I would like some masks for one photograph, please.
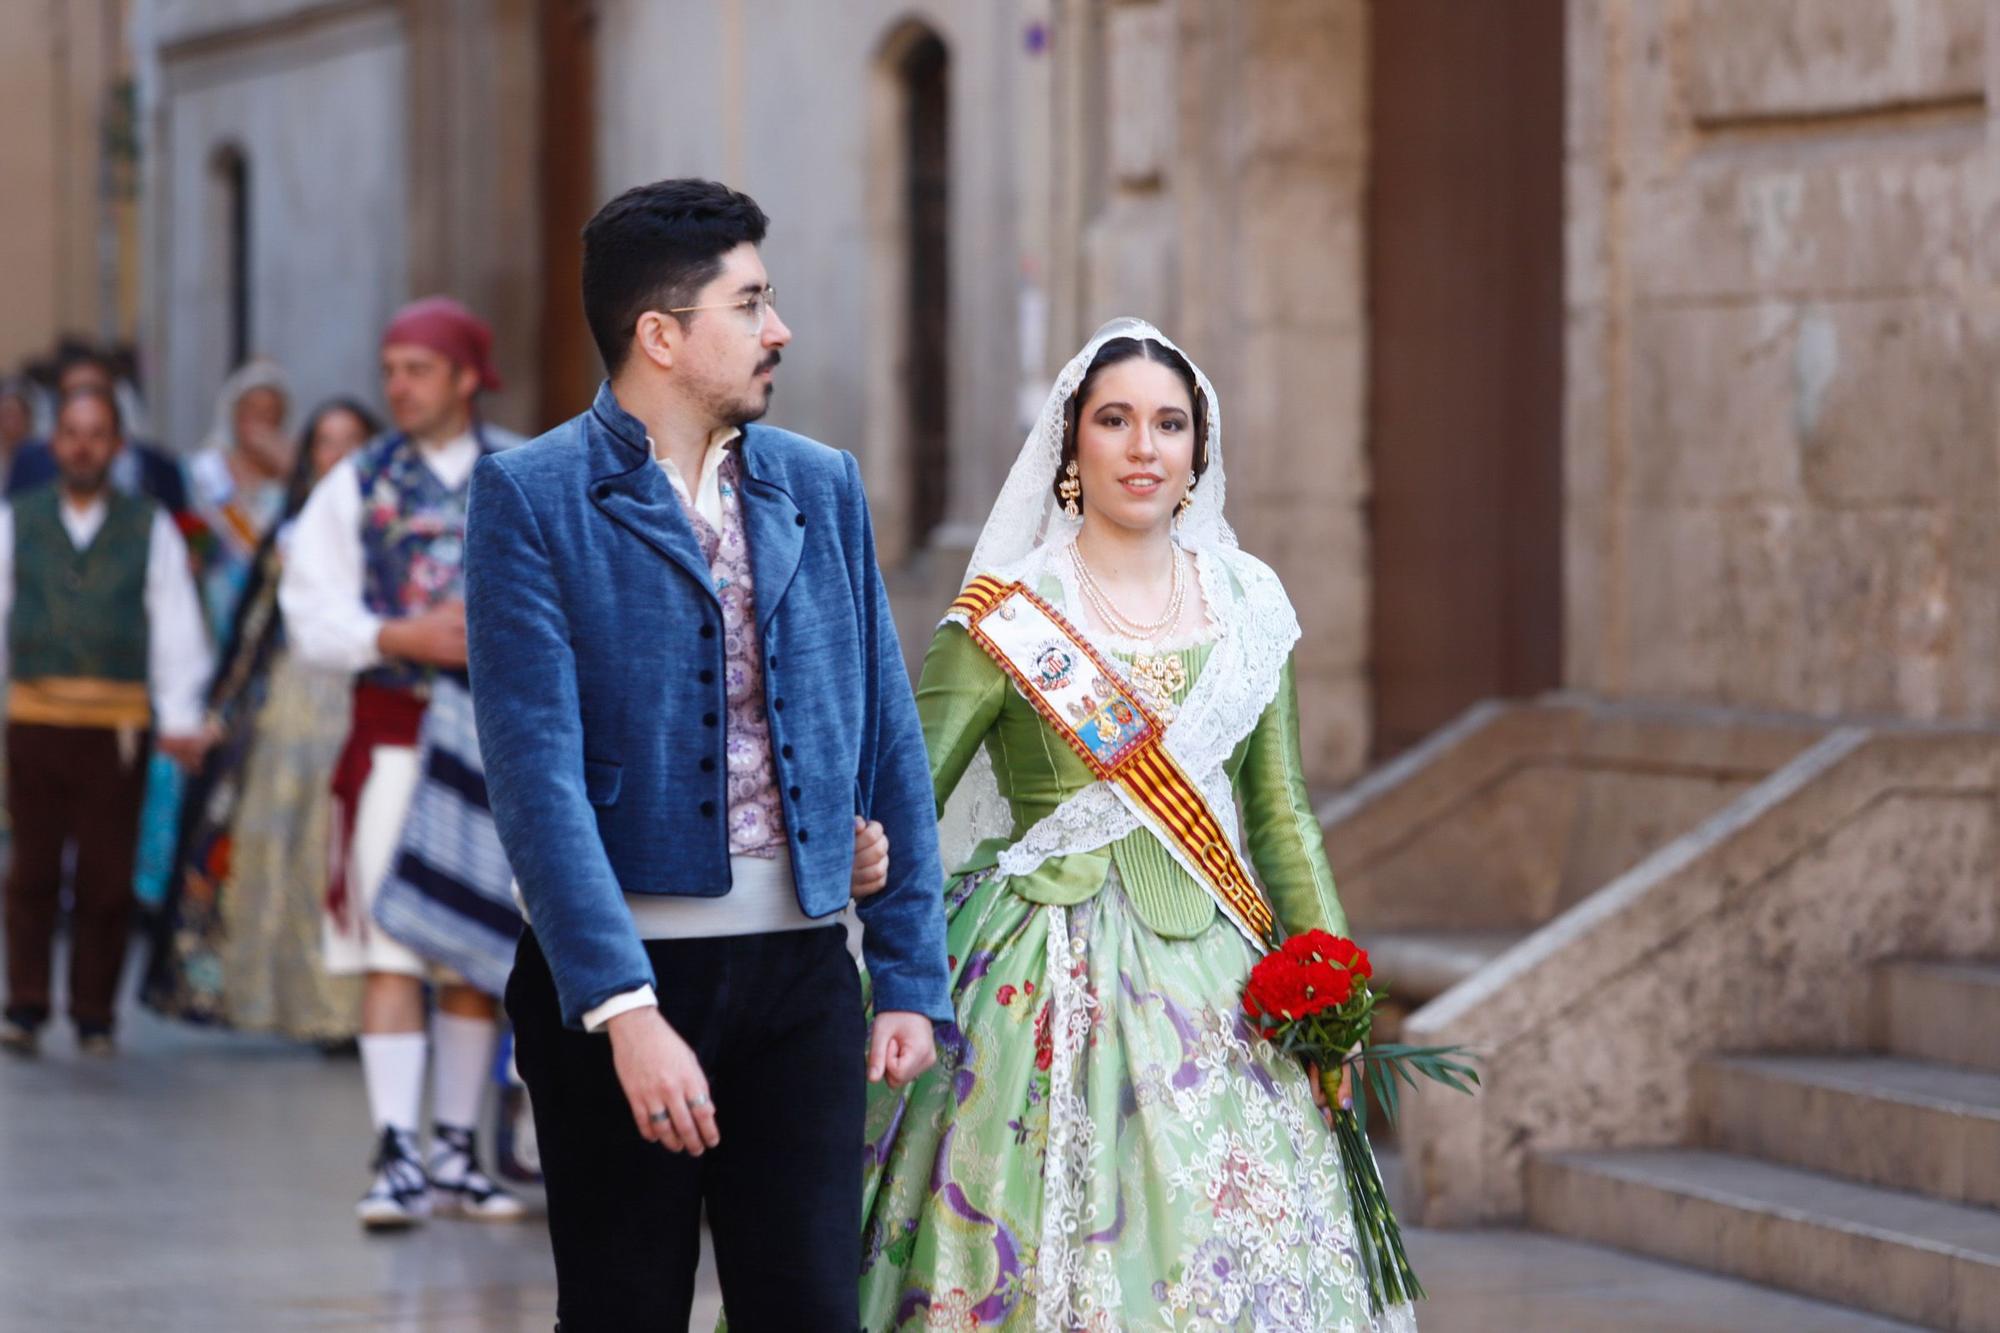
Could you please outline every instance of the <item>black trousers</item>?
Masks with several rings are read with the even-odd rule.
[[[865,1034],[859,978],[840,926],[776,934],[648,942],[663,1016],[696,1053],[710,1082],[721,1145],[695,1160],[641,1139],[614,1070],[609,1037],[564,1028],[549,967],[532,933],[524,934],[506,996],[520,1071],[530,1091],[547,1191],[561,1333],[646,1333],[687,1328],[698,1261],[700,1214],[706,1204],[731,1333],[850,1333],[858,1327]]]

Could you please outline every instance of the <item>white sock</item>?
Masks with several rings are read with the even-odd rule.
[[[358,1040],[374,1128],[391,1127],[414,1136],[420,1123],[422,1085],[427,1043],[424,1033],[362,1034]]]
[[[480,1108],[492,1064],[497,1038],[497,1024],[492,1020],[466,1018],[440,1011],[434,1015],[432,1039],[434,1050],[432,1119],[441,1125],[470,1130],[478,1125]]]

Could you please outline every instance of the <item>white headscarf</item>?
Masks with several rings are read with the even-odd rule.
[[[1275,697],[1300,626],[1275,573],[1241,549],[1223,514],[1226,489],[1219,402],[1211,384],[1189,357],[1206,409],[1206,464],[1188,511],[1174,527],[1173,541],[1193,555],[1205,606],[1216,634],[1214,651],[1166,732],[1163,744],[1200,788],[1233,842],[1239,839],[1236,805],[1224,764]],[[980,535],[965,581],[984,574],[1040,590],[1054,582],[1070,609],[1077,607],[1068,561],[1050,558],[1068,548],[1082,524],[1061,512],[1053,488],[1061,461],[1065,409],[1104,344],[1118,338],[1148,339],[1181,350],[1151,324],[1127,316],[1105,324],[1060,373]],[[1108,845],[1144,824],[1138,808],[1116,784],[1098,781],[1075,795],[999,853],[999,868],[1007,875],[1026,875],[1048,859]],[[948,869],[963,864],[980,841],[1006,835],[1013,821],[983,749],[965,773],[939,824]],[[1122,646],[1089,629],[1087,617],[1070,617],[1101,651]],[[1173,844],[1163,844],[1199,881],[1203,873]]]
[[[277,393],[284,400],[284,414],[279,426],[280,433],[289,436],[294,428],[293,401],[287,374],[276,362],[260,357],[245,362],[226,379],[217,393],[211,427],[201,446],[204,451],[213,450],[226,454],[235,448],[235,411],[241,399],[253,390],[264,389]]]
[[[1197,550],[1210,546],[1236,547],[1237,539],[1222,515],[1226,490],[1219,403],[1211,384],[1191,358],[1151,323],[1125,315],[1105,323],[1060,372],[1008,476],[974,548],[965,579],[1007,569],[1039,546],[1062,547],[1080,530],[1081,520],[1067,517],[1058,506],[1053,488],[1061,465],[1066,407],[1106,343],[1119,339],[1151,340],[1175,351],[1188,362],[1206,405],[1206,466],[1187,514],[1176,524],[1174,538],[1184,549]]]

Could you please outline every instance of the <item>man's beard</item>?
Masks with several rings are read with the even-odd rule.
[[[726,424],[739,428],[761,418],[768,412],[775,390],[774,382],[753,387],[749,394],[732,398],[717,415]],[[759,366],[753,374],[775,369],[781,360],[780,354],[774,350]]]
[[[65,471],[60,473],[61,483],[65,490],[73,494],[88,497],[100,494],[108,487],[111,469],[109,465],[88,473]]]

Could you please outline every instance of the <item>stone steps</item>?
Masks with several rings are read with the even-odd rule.
[[[1603,1243],[1957,1333],[2000,1333],[2000,1212],[1903,1193],[1741,1155],[1697,1149],[1557,1153],[1530,1159],[1526,1181],[1530,1223],[1561,1235]]]
[[[1889,1056],[1839,1057],[1719,1057],[1697,1065],[1694,1086],[1694,1137],[1700,1145],[1943,1200],[2000,1208],[2000,1074]]]
[[[1933,962],[1904,960],[1879,965],[1877,972],[1884,1018],[1883,1047],[1908,1056],[2000,1073],[2000,962]]]

